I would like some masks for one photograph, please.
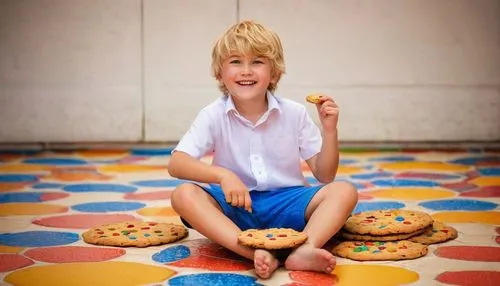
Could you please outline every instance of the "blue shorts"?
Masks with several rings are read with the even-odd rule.
[[[266,191],[251,191],[250,194],[252,201],[252,213],[247,212],[243,207],[234,207],[226,202],[224,194],[219,185],[211,185],[207,186],[200,186],[217,201],[226,216],[238,226],[242,230],[253,228],[255,229],[274,228],[291,228],[301,232],[305,228],[306,222],[305,213],[308,205],[314,196],[323,186],[300,186],[283,188]],[[190,226],[184,219],[183,221],[189,228]]]

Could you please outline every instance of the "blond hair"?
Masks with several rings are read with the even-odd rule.
[[[267,89],[272,92],[274,92],[281,77],[285,72],[285,68],[283,50],[279,36],[274,32],[259,24],[252,21],[242,21],[229,28],[215,43],[212,53],[212,73],[215,78],[219,80],[223,61],[233,54],[250,55],[267,58],[271,64],[271,75],[276,78],[276,83],[270,83]],[[219,89],[227,96],[228,90],[220,80],[219,82]]]

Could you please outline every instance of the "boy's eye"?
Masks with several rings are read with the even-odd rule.
[[[257,64],[262,64],[265,62],[261,60],[254,60],[254,63]]]
[[[240,62],[240,60],[236,59],[232,59],[234,60],[230,60],[230,64],[239,64]]]

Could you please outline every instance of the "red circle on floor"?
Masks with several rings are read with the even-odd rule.
[[[253,268],[253,264],[246,262],[234,260],[225,259],[216,257],[212,257],[201,255],[197,256],[193,256],[177,261],[171,263],[167,263],[167,265],[178,267],[198,268],[207,270],[218,271],[245,271],[249,270]]]
[[[0,273],[4,272],[8,272],[17,269],[25,267],[33,264],[35,263],[31,260],[21,255],[17,254],[0,254]]]
[[[157,191],[157,192],[137,193],[129,193],[124,196],[125,199],[130,200],[159,200],[170,199],[173,191]]]
[[[66,215],[56,216],[39,219],[34,220],[33,223],[39,225],[50,227],[63,228],[70,228],[85,229],[93,227],[99,225],[111,223],[115,223],[130,220],[142,220],[131,215],[121,214],[75,214],[73,215]]]
[[[358,193],[358,200],[372,200],[373,198],[373,196],[363,193]]]
[[[71,194],[59,192],[49,192],[47,193],[43,193],[40,198],[40,199],[42,202],[47,201],[60,199],[68,197]]]
[[[435,255],[440,257],[458,260],[474,261],[495,262],[500,262],[500,247],[478,246],[443,246],[445,247],[440,247],[434,251]]]
[[[338,281],[338,277],[335,275],[323,273],[306,271],[293,271],[289,273],[289,278],[295,282],[302,283],[306,285],[335,285]],[[298,284],[301,285],[303,284]]]
[[[496,271],[459,271],[451,272],[453,271],[448,271],[438,275],[435,279],[440,282],[453,285],[468,286],[495,286],[500,285],[500,272]]]
[[[500,186],[484,186],[486,187],[481,187],[461,193],[460,196],[467,197],[486,197],[484,198],[491,197],[500,197]]]
[[[30,249],[23,254],[35,260],[51,263],[85,262],[97,262],[110,260],[122,256],[127,252],[124,249],[116,248],[88,247],[76,246],[65,246],[61,247],[49,247]]]

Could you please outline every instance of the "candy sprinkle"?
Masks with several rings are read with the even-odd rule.
[[[400,216],[398,216],[394,219],[397,221],[401,221],[400,222],[405,220],[404,217]]]

